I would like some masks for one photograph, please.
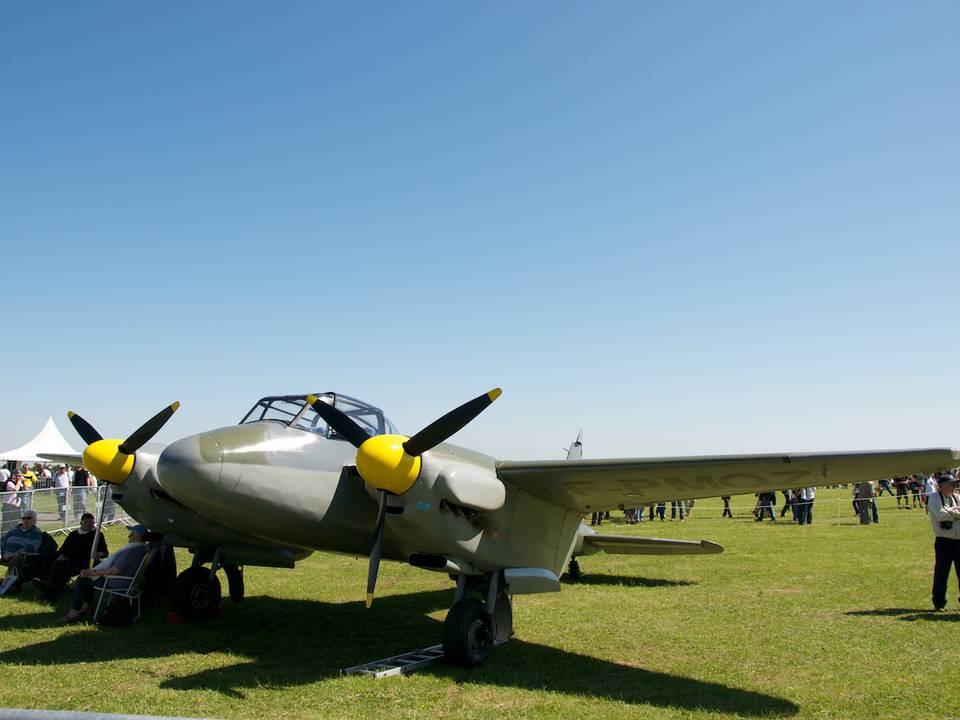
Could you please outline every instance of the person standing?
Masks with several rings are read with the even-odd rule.
[[[944,611],[947,602],[946,593],[951,565],[953,566],[960,584],[960,497],[956,494],[957,482],[951,475],[941,476],[939,483],[939,491],[929,496],[929,514],[935,537],[935,561],[932,591],[932,603],[936,611]]]
[[[2,520],[0,520],[0,532],[5,532],[18,524],[21,503],[19,495],[22,488],[22,481],[19,472],[14,472],[14,474],[6,480],[3,488],[2,501]]]
[[[48,488],[51,486],[52,474],[50,470],[41,462],[38,466],[38,488]]]
[[[36,482],[37,478],[36,474],[31,469],[28,463],[23,463],[21,467],[21,472],[20,472],[23,484],[25,490],[32,490]]]
[[[680,500],[671,501],[671,521],[676,520],[677,514],[678,509],[679,511],[679,519],[681,522],[684,521],[684,511],[685,505],[684,501]]]
[[[758,512],[755,522],[762,522],[767,514],[772,522],[776,522],[775,510],[776,496],[776,492],[763,492],[757,494],[758,500]]]
[[[896,497],[898,510],[903,509],[909,510],[910,508],[908,493],[908,481],[907,477],[896,477],[894,480],[894,486],[896,490]],[[901,505],[901,500],[903,501],[903,505]]]
[[[89,476],[88,471],[81,465],[74,474],[73,485],[71,492],[74,518],[78,519],[85,510],[85,497]]]
[[[21,492],[22,503],[21,508],[30,508],[32,505],[32,496],[34,487],[37,485],[37,477],[30,467],[28,463],[23,463],[21,470],[22,487]]]
[[[791,490],[782,490],[784,501],[784,503],[780,513],[781,520],[789,510],[793,512],[794,520],[796,517],[796,512],[794,508],[794,502],[793,495]]]
[[[730,505],[731,496],[724,496],[720,499],[722,499],[724,506],[722,517],[728,517],[732,519],[733,517]]]
[[[804,524],[808,525],[812,524],[812,513],[815,496],[815,491],[813,487],[804,487],[800,492],[800,506],[802,510],[798,515],[798,524],[802,525]]]
[[[60,522],[65,522],[66,518],[66,508],[67,494],[70,483],[70,478],[66,466],[60,468],[54,481],[56,490],[55,490],[57,499],[59,516]]]

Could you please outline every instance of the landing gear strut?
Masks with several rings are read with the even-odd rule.
[[[507,641],[512,635],[512,600],[505,590],[501,573],[497,572],[483,577],[460,575],[457,582],[457,591],[454,603],[447,615],[443,625],[442,640],[445,659],[450,663],[464,667],[476,667],[488,659],[493,646]],[[467,595],[472,592],[481,597]]]

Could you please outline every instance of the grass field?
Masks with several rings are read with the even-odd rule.
[[[820,490],[812,527],[752,522],[746,507],[753,498],[733,498],[741,508],[735,520],[720,519],[720,501],[699,501],[691,520],[626,526],[618,512],[604,531],[717,541],[727,549],[718,556],[665,558],[596,555],[580,560],[585,578],[557,593],[515,599],[515,639],[495,649],[490,663],[471,671],[439,666],[411,676],[381,680],[339,677],[340,668],[438,642],[441,622],[454,592],[446,576],[387,562],[382,568],[377,601],[369,612],[362,604],[367,561],[316,553],[295,570],[247,569],[247,600],[235,607],[225,597],[222,617],[204,624],[166,625],[160,609],[147,610],[142,620],[130,628],[62,627],[53,620],[67,608],[66,595],[56,609],[35,600],[30,588],[14,598],[0,598],[0,706],[237,718],[360,717],[453,717],[704,718],[741,717],[850,718],[960,718],[954,671],[938,682],[937,666],[960,659],[955,578],[951,578],[949,613],[929,613],[933,534],[922,510],[898,511],[889,496],[881,501],[880,525],[861,528],[852,517],[847,492]],[[113,548],[123,543],[120,530],[107,535]]]

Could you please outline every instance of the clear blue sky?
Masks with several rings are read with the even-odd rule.
[[[50,414],[78,448],[64,413],[75,408],[108,436],[122,437],[174,398],[184,404],[158,440],[233,423],[262,395],[335,389],[377,403],[408,434],[468,398],[499,384],[505,395],[455,440],[512,459],[556,457],[582,426],[587,457],[960,445],[957,263],[960,259],[960,6],[956,2],[734,3],[217,3],[19,3],[0,7],[0,232],[3,270],[0,447],[25,443]]]

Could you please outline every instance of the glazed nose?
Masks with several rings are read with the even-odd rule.
[[[211,492],[217,490],[223,463],[223,449],[214,436],[206,434],[187,437],[172,443],[163,450],[158,460],[157,479],[162,488],[176,500],[189,506],[193,503],[210,497]]]

